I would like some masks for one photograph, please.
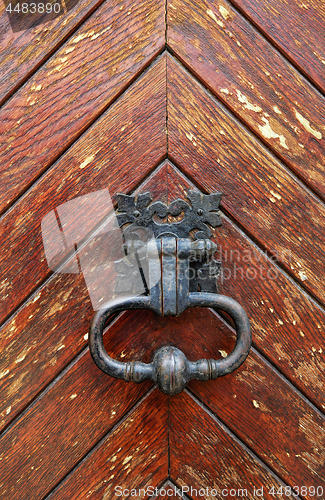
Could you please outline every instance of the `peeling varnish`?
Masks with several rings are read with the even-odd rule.
[[[225,28],[225,25],[223,21],[219,20],[213,12],[212,10],[208,9],[207,9],[206,13],[208,14],[210,18],[211,18],[215,21],[217,25],[223,28]]]
[[[226,358],[228,356],[227,352],[223,350],[219,350],[219,352],[223,358]]]
[[[88,156],[80,165],[79,168],[82,169],[84,168],[95,159],[95,154]]]
[[[270,190],[270,192],[272,195],[273,196],[269,198],[272,203],[275,203],[277,199],[278,200],[281,200],[281,196],[277,193],[273,192],[275,191]]]
[[[244,108],[255,112],[258,113],[262,111],[262,108],[259,106],[251,104],[248,100],[246,96],[241,93],[240,90],[236,89],[237,95],[239,102],[245,104]]]
[[[310,122],[305,118],[297,111],[295,109],[295,113],[296,117],[303,126],[309,132],[315,137],[320,140],[321,139],[322,139],[322,133],[314,129],[310,126]]]
[[[70,398],[72,400],[76,398],[77,396],[77,394],[75,393],[71,395]]]
[[[192,142],[194,146],[197,146],[197,143],[193,140],[196,138],[192,135],[194,134],[188,133],[185,134],[188,139]]]
[[[306,281],[308,278],[305,272],[303,271],[299,271],[298,273],[299,277],[302,281]]]
[[[1,372],[0,373],[0,379],[1,379],[7,375],[9,374],[9,370],[7,369]]]
[[[263,126],[259,125],[259,128],[263,136],[268,139],[271,138],[275,138],[275,139],[279,138],[281,146],[285,148],[285,149],[289,149],[286,143],[286,138],[282,135],[277,134],[271,127],[269,121],[264,117],[262,117],[263,122],[264,120],[265,125]]]
[[[127,464],[131,459],[132,461],[133,456],[131,455],[127,457],[123,460],[122,465],[123,465]]]
[[[219,5],[219,11],[223,18],[226,20],[230,17],[230,14],[226,8],[221,5]]]

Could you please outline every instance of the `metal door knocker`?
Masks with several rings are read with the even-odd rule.
[[[124,257],[115,263],[118,275],[116,290],[117,297],[106,303],[93,317],[89,337],[90,352],[96,365],[108,375],[128,381],[141,382],[145,380],[152,380],[162,392],[171,395],[179,394],[191,379],[210,380],[230,373],[239,367],[246,358],[251,346],[251,329],[246,313],[240,304],[231,298],[217,293],[217,278],[220,272],[221,263],[212,259],[218,246],[210,240],[212,233],[209,226],[214,228],[221,225],[219,210],[221,193],[206,195],[190,190],[187,197],[190,203],[178,198],[168,206],[161,202],[152,202],[150,193],[140,194],[136,196],[118,195],[118,203],[117,220],[125,238]],[[163,347],[157,350],[150,364],[136,361],[126,363],[115,360],[108,355],[103,344],[103,330],[108,319],[112,314],[125,310],[145,308],[150,309],[161,316],[169,315],[178,316],[189,307],[210,307],[224,311],[230,315],[236,325],[237,339],[233,351],[225,358],[217,360],[213,359],[201,359],[197,361],[189,361],[182,351],[172,346]],[[169,218],[174,218],[174,222],[169,222]]]

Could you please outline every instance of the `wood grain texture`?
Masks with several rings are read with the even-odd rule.
[[[317,484],[325,488],[324,464],[325,460],[324,446],[325,442],[324,417],[316,410],[253,349],[242,366],[231,374],[214,381],[204,382],[191,382],[189,386],[200,400],[204,402],[245,444],[288,484],[294,485]],[[209,310],[187,310],[180,318],[170,320],[170,343],[183,351],[191,361],[203,358],[220,359],[230,353],[234,346],[234,335],[224,321]],[[189,434],[191,427],[195,428],[195,422],[190,418],[188,430]],[[196,414],[201,415],[202,411],[198,408]]]
[[[129,0],[122,5],[117,1],[104,3],[98,10],[57,52],[0,111],[0,120],[4,127],[0,145],[2,159],[0,174],[3,188],[0,193],[0,212],[27,188],[90,124],[108,105],[157,54],[164,44],[164,10],[162,1],[150,0],[143,3],[135,3]]]
[[[58,500],[62,499],[77,500],[89,498],[93,500],[107,500],[115,498],[150,498],[144,492],[153,490],[161,484],[168,474],[167,432],[168,398],[156,390],[147,397],[140,406],[111,433],[107,437],[72,473],[64,483],[48,498],[52,500]],[[126,491],[124,496],[115,494],[125,490],[129,490],[129,495]],[[119,485],[120,489],[115,490]]]
[[[49,55],[55,51],[64,40],[68,38],[72,31],[88,17],[94,9],[98,7],[101,2],[97,0],[79,0],[76,6],[65,14],[51,21],[41,25],[35,26],[34,28],[18,32],[13,32],[11,28],[8,16],[5,10],[6,6],[3,1],[0,6],[0,42],[1,46],[0,69],[0,106],[8,98]]]
[[[170,57],[168,71],[168,112],[169,134],[169,155],[181,168],[187,174],[207,192],[223,191],[222,207],[244,227],[262,247],[272,254],[279,256],[279,262],[309,291],[322,302],[324,295],[324,285],[322,277],[325,273],[325,241],[323,228],[325,224],[325,207],[293,176],[244,128],[199,84],[177,63]]]
[[[170,0],[168,4],[168,45],[187,66],[225,103],[246,123],[262,141],[282,159],[323,198],[325,194],[324,171],[323,165],[325,152],[324,141],[325,136],[324,97],[267,42],[258,31],[224,0],[217,3],[206,0]]]
[[[90,322],[94,312],[83,276],[79,274],[54,274],[45,282],[36,295],[31,297],[10,321],[6,322],[0,330],[1,346],[0,363],[1,369],[0,389],[3,396],[0,408],[0,430],[14,419],[19,412],[43,389],[86,344]],[[119,320],[119,331],[128,331],[142,327],[135,338],[144,340],[138,346],[138,350],[134,351],[129,336],[124,339],[130,344],[123,347],[122,352],[130,357],[137,355],[149,362],[153,347],[158,348],[163,344],[156,345],[154,338],[160,328],[161,342],[168,342],[168,330],[166,330],[166,322],[154,323],[151,315],[142,312],[135,322],[129,314]],[[153,196],[167,203],[168,195],[168,168],[165,161],[135,192],[150,190]],[[154,327],[149,346],[146,335]],[[106,282],[106,286],[114,289],[115,283]]]
[[[170,446],[171,462],[170,473],[171,479],[184,487],[188,487],[190,496],[194,499],[205,498],[212,498],[217,495],[210,490],[217,490],[218,496],[230,496],[230,491],[234,490],[232,496],[236,498],[246,497],[254,499],[254,488],[259,489],[264,487],[264,499],[273,499],[274,495],[269,495],[268,491],[273,485],[276,489],[281,485],[276,477],[247,450],[243,448],[234,437],[223,427],[219,421],[206,413],[189,394],[185,392],[170,399],[170,420],[173,431],[170,435]],[[247,495],[243,492],[237,490],[247,490]],[[295,498],[290,494],[287,498]],[[208,494],[203,492],[208,488]]]
[[[57,206],[79,196],[105,188],[109,189],[113,202],[116,203],[116,191],[128,193],[166,154],[166,135],[165,131],[166,105],[165,60],[161,59],[105,113],[102,117],[26,194],[1,221],[2,249],[0,260],[1,277],[0,288],[3,297],[0,314],[3,319],[50,274],[44,254],[40,224],[43,217]]]
[[[110,377],[100,371],[94,363],[87,350],[76,362],[21,418],[15,422],[0,440],[1,459],[0,464],[1,492],[2,498],[23,499],[36,498],[43,498],[93,447],[147,391],[151,384],[147,382],[143,384],[130,384]],[[142,328],[134,328],[134,322],[120,323],[118,329],[110,328],[105,340],[107,351],[113,356],[121,360],[127,361],[141,355],[141,349],[146,350],[148,356],[153,356],[152,349],[161,345],[159,328],[151,329],[151,333],[141,347],[138,331]],[[150,418],[163,419],[163,415],[159,415],[159,408],[153,405],[154,409],[148,417],[143,423],[138,423],[145,432],[151,433]],[[140,444],[131,433],[129,437],[135,449]],[[162,428],[166,435],[167,427],[165,422]],[[127,434],[122,431],[123,438],[127,440]],[[136,324],[141,325],[139,316]],[[152,467],[158,467],[159,462]]]
[[[325,21],[325,13],[324,4],[320,2],[309,0],[300,3],[293,0],[268,1],[264,0],[260,1],[254,0],[230,0],[258,26],[269,39],[293,61],[299,66],[300,70],[306,74],[325,92],[324,63],[325,65],[325,39],[323,33],[323,28]]]
[[[192,382],[190,386],[200,400],[213,410],[231,430],[283,479],[290,485],[318,484],[325,488],[325,477],[323,472],[325,460],[324,447],[325,442],[324,417],[311,405],[276,371],[253,349],[248,358],[240,368],[233,373],[218,380],[204,383]],[[313,385],[319,375],[319,399],[324,401],[320,388],[324,385],[324,372],[314,369],[323,356],[319,353],[313,364],[310,360],[315,354],[310,347],[314,344],[313,333],[313,322],[317,315],[312,309],[309,314],[309,322],[305,323],[304,330],[310,341],[296,334],[296,325],[290,328],[289,321],[285,321],[288,312],[293,312],[285,301],[290,297],[282,288],[281,279],[253,281],[242,279],[238,269],[245,264],[237,260],[237,256],[247,255],[248,242],[242,233],[223,216],[223,226],[214,232],[215,240],[220,246],[224,271],[230,268],[231,274],[220,286],[220,293],[233,297],[241,303],[251,319],[253,330],[253,341],[293,382],[301,382],[298,369],[302,362],[306,368],[304,380],[306,386]],[[190,360],[225,357],[234,347],[234,335],[224,321],[207,309],[186,310],[179,318],[169,318],[170,343],[182,350]],[[169,165],[168,177],[169,201],[178,197],[183,197],[191,185]],[[277,325],[282,326],[273,308],[275,297],[279,297],[276,304],[279,309],[282,304],[281,315],[287,325],[279,333]],[[291,297],[300,300],[299,292],[293,283],[287,283],[287,291],[291,291]],[[305,310],[303,304],[300,312],[301,318],[295,317],[299,325],[303,323]],[[249,262],[248,270],[258,269],[258,257],[256,263]],[[236,249],[235,262],[229,260],[230,251]],[[234,263],[238,266],[236,278],[234,274]],[[322,346],[321,335],[317,338]],[[287,362],[292,355],[291,363]],[[254,255],[252,245],[250,251]],[[273,267],[270,261],[269,269]],[[267,267],[262,271],[267,273]]]
[[[322,411],[325,411],[324,386],[324,377],[325,371],[323,342],[325,327],[325,311],[291,280],[277,265],[276,259],[272,260],[249,240],[245,234],[222,213],[222,226],[214,231],[214,241],[219,245],[218,256],[222,263],[222,275],[218,283],[219,293],[232,297],[244,306],[252,325],[254,345],[297,387]],[[169,164],[167,174],[169,190],[169,202],[178,197],[185,198],[189,189],[196,189],[176,168]]]
[[[186,498],[179,492],[179,488],[171,482],[169,481],[168,481],[161,487],[160,492],[162,492],[158,494],[153,497],[152,496],[152,500],[166,500],[166,497],[172,500],[186,500]]]

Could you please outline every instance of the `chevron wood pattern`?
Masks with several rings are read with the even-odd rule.
[[[81,1],[59,18],[26,31],[13,33],[3,5],[0,20],[1,185],[0,320],[0,499],[39,500],[140,498],[189,500],[203,498],[293,498],[308,499],[325,498],[324,354],[325,309],[324,292],[324,78],[325,44],[321,33],[325,12],[319,1],[197,0]],[[116,204],[118,192],[131,193],[150,191],[154,198],[167,203],[195,188],[205,193],[222,190],[222,227],[213,233],[224,265],[219,292],[237,299],[248,312],[253,331],[253,347],[245,363],[236,372],[212,382],[192,382],[181,395],[169,398],[148,383],[130,384],[108,377],[97,369],[87,349],[88,330],[93,311],[82,274],[53,274],[48,268],[43,249],[40,224],[43,216],[66,201],[106,187]],[[226,356],[234,346],[234,328],[228,317],[212,310],[192,309],[175,318],[160,318],[150,311],[125,312],[111,319],[105,332],[105,347],[111,356],[124,361],[139,359],[149,363],[156,349],[169,343],[180,348],[191,359]]]

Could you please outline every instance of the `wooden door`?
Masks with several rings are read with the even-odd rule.
[[[151,498],[325,498],[324,359],[325,180],[324,167],[324,88],[325,42],[323,32],[325,14],[322,1],[266,0],[174,0],[116,1],[81,0],[62,16],[24,31],[13,32],[3,4],[1,22],[1,212],[1,366],[0,498],[4,500]],[[168,398],[149,383],[131,384],[105,376],[93,363],[86,343],[93,310],[82,274],[51,273],[45,258],[40,225],[43,217],[62,203],[91,192],[108,188],[116,204],[118,192],[131,194],[150,190],[154,198],[168,202],[194,188],[206,193],[222,191],[222,225],[213,234],[222,251],[223,276],[219,284],[220,292],[239,301],[249,314],[253,332],[253,347],[245,363],[233,374],[208,383],[192,382],[182,394]],[[189,359],[226,356],[235,344],[232,324],[212,310],[188,310],[178,318],[160,318],[150,311],[126,312],[111,320],[105,335],[106,350],[120,360],[138,359],[149,362],[158,347],[168,344],[181,348]]]

